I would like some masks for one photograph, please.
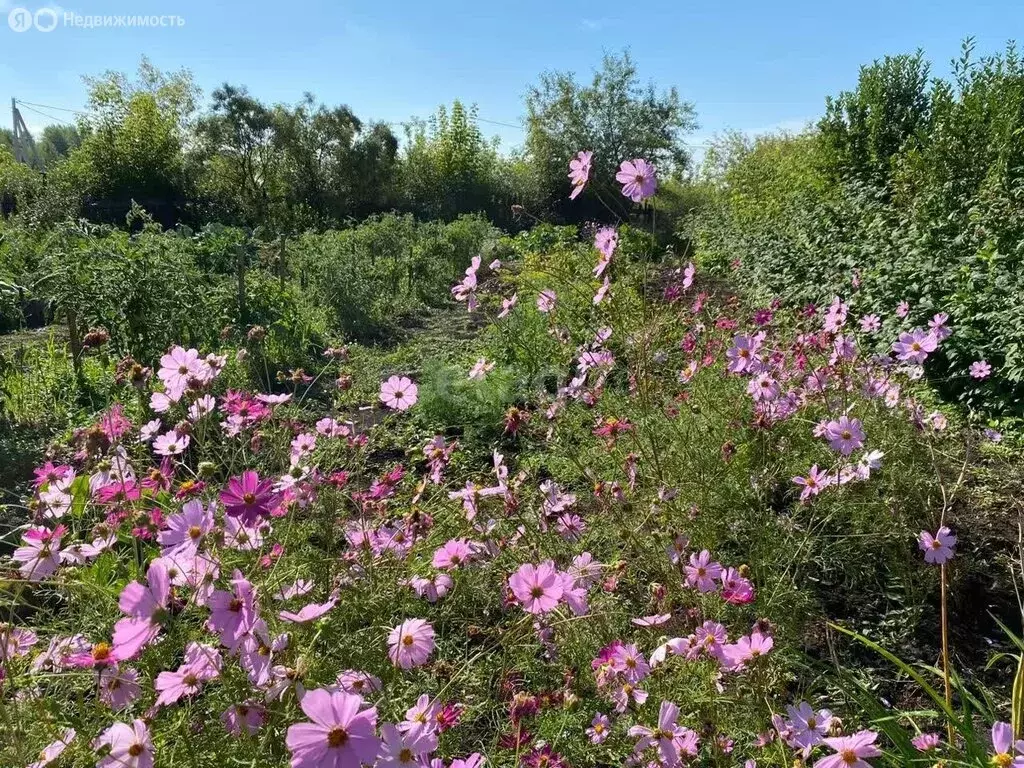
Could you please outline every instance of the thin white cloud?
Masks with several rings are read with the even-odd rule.
[[[607,27],[613,23],[613,20],[606,18],[584,18],[580,20],[580,26],[583,30],[590,31],[598,31]]]

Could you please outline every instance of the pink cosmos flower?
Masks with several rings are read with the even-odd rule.
[[[483,380],[488,372],[490,372],[495,367],[495,363],[489,362],[484,358],[479,358],[475,364],[472,367],[468,375],[469,380]]]
[[[949,319],[948,313],[941,312],[935,314],[929,322],[929,328],[939,343],[953,334],[947,324]]]
[[[162,671],[158,675],[154,686],[158,694],[155,704],[156,707],[169,706],[183,698],[195,695],[201,690],[203,682],[216,678],[220,675],[221,659],[219,651],[211,646],[195,642],[191,642],[186,650],[185,661],[176,671]]]
[[[719,563],[712,561],[710,553],[706,550],[702,550],[699,554],[690,554],[689,563],[685,568],[687,585],[696,588],[703,593],[714,592],[717,588],[716,581],[721,578],[722,568]]]
[[[613,227],[600,227],[595,234],[594,245],[601,255],[603,264],[599,269],[595,268],[595,277],[600,277],[618,246],[619,236],[617,229]]]
[[[258,702],[248,701],[242,704],[234,705],[225,710],[220,719],[229,733],[235,736],[239,736],[243,734],[254,735],[268,721],[268,714],[266,708]]]
[[[418,401],[418,386],[406,377],[392,376],[381,384],[379,399],[388,407],[397,410],[403,411],[412,407]]]
[[[381,680],[375,676],[360,670],[347,670],[338,674],[336,682],[342,691],[360,695],[381,691],[382,687]]]
[[[596,744],[603,743],[608,737],[611,727],[609,719],[606,715],[598,712],[593,719],[590,727],[584,732],[589,736],[591,743]]]
[[[896,316],[901,318],[905,318],[909,313],[910,306],[907,301],[901,301],[897,306],[895,312]]]
[[[296,623],[308,623],[316,620],[325,615],[337,605],[337,598],[333,596],[326,602],[321,604],[311,603],[304,606],[296,613],[288,611],[281,611],[278,615],[281,620]]]
[[[549,313],[555,309],[557,301],[557,296],[556,292],[550,289],[545,289],[540,292],[537,297],[536,302],[538,310],[543,313]]]
[[[443,573],[441,574],[436,574],[428,578],[422,577],[414,577],[409,580],[408,584],[416,593],[420,597],[425,599],[431,603],[435,603],[446,596],[454,584],[453,579],[448,575]]]
[[[736,335],[733,340],[733,345],[725,352],[728,360],[727,371],[738,374],[753,370],[753,366],[760,361],[756,354],[761,343],[758,337],[749,337],[741,335]]]
[[[214,519],[212,508],[206,510],[199,500],[190,500],[183,507],[181,513],[172,515],[166,519],[166,529],[160,532],[157,538],[162,547],[164,555],[173,555],[185,549],[196,553],[205,536],[214,528]]]
[[[537,614],[545,613],[554,609],[563,595],[564,583],[558,571],[549,560],[538,565],[524,564],[509,578],[509,586],[516,598],[527,612]]]
[[[919,547],[924,553],[924,558],[927,563],[942,565],[954,556],[957,537],[953,535],[948,527],[943,526],[938,529],[934,535],[926,531],[922,531],[919,536]]]
[[[851,419],[844,414],[839,419],[828,422],[824,431],[824,436],[829,442],[831,448],[845,456],[849,456],[854,450],[858,450],[863,447],[865,436],[860,419]]]
[[[316,421],[315,428],[318,433],[327,437],[344,437],[351,434],[351,428],[347,425],[339,422],[335,419],[327,417]]]
[[[642,159],[636,159],[629,161],[623,161],[615,179],[622,184],[622,194],[635,202],[640,202],[650,197],[655,193],[657,186],[656,172],[654,166]]]
[[[623,644],[616,647],[611,658],[612,669],[621,674],[627,682],[635,684],[644,679],[651,671],[648,663],[635,644]]]
[[[816,496],[825,488],[830,485],[832,480],[827,471],[820,470],[816,464],[810,468],[807,477],[797,476],[792,478],[793,482],[802,487],[800,498],[801,501],[805,501],[812,496]]]
[[[833,720],[831,712],[826,709],[815,711],[807,701],[801,701],[796,707],[788,706],[787,711],[790,718],[790,727],[792,731],[792,743],[808,751],[815,746],[821,743],[828,734],[831,728]]]
[[[936,749],[941,742],[941,737],[936,733],[920,733],[911,740],[912,745],[919,751],[926,752]]]
[[[251,526],[268,513],[275,504],[276,498],[272,491],[273,481],[269,479],[260,480],[259,475],[254,470],[246,470],[242,475],[230,478],[226,489],[220,493],[220,499],[225,507],[225,512],[229,517],[239,517],[244,525]]]
[[[64,657],[63,664],[68,667],[104,669],[114,667],[122,660],[115,649],[107,642],[99,642],[92,646],[70,654]]]
[[[657,615],[652,615],[631,619],[631,623],[637,626],[648,628],[651,627],[659,626],[665,623],[671,618],[671,614],[659,614]]]
[[[247,633],[252,629],[258,617],[255,588],[237,568],[232,577],[233,593],[220,590],[214,591],[209,600],[210,616],[207,625],[210,630],[219,633],[222,644],[230,651],[234,650]]]
[[[187,449],[190,443],[190,437],[187,435],[179,435],[177,431],[173,430],[157,437],[153,442],[153,450],[157,455],[166,456],[175,456],[181,454]]]
[[[169,353],[162,356],[160,362],[161,367],[158,372],[158,377],[164,384],[168,391],[178,393],[179,397],[188,386],[190,379],[199,377],[201,363],[197,349],[186,349],[176,345]]]
[[[451,539],[435,551],[432,561],[433,567],[441,569],[456,569],[473,558],[473,551],[467,539],[460,539]]]
[[[119,598],[119,608],[127,616],[115,624],[113,634],[114,651],[119,659],[130,659],[137,655],[142,649],[156,638],[168,616],[168,611],[170,596],[170,583],[166,566],[159,560],[154,560],[149,566],[147,573],[148,586],[144,586],[136,581],[130,582],[122,591]]]
[[[991,763],[1002,768],[1024,768],[1024,740],[1015,741],[1012,726],[1005,722],[996,722],[991,728],[991,738],[994,754]]]
[[[824,739],[824,743],[837,753],[818,760],[815,764],[815,768],[872,768],[865,758],[881,757],[882,753],[874,744],[878,736],[875,732],[865,730],[849,736]]]
[[[756,402],[770,402],[776,400],[782,391],[777,380],[767,373],[761,373],[752,378],[748,385],[747,391]]]
[[[130,725],[119,722],[115,723],[101,734],[92,744],[92,748],[96,751],[105,746],[109,746],[109,752],[96,763],[97,768],[153,768],[154,762],[153,746],[147,726],[143,720],[137,719]]]
[[[381,727],[381,741],[376,768],[410,768],[422,765],[421,759],[437,748],[437,737],[434,731],[421,726],[403,731],[390,723]]]
[[[772,637],[755,630],[748,636],[742,636],[733,644],[725,648],[724,658],[731,669],[737,669],[756,659],[770,652],[774,645],[774,641]]]
[[[38,760],[25,767],[27,768],[44,768],[54,762],[74,739],[76,735],[76,731],[71,728],[67,728],[63,732],[60,738],[52,742],[43,749],[40,754]]]
[[[671,702],[663,701],[660,708],[658,724],[654,729],[639,725],[631,727],[628,732],[629,736],[639,739],[634,750],[634,754],[642,753],[652,746],[656,746],[661,763],[670,767],[679,763],[681,742],[686,733],[686,729],[679,726],[677,722],[679,711],[678,706]]]
[[[727,568],[722,573],[720,577],[722,585],[722,596],[728,603],[736,605],[746,604],[754,601],[754,590],[750,580],[741,575],[736,568]]]
[[[436,733],[438,729],[437,719],[442,710],[441,705],[425,693],[418,697],[416,704],[405,712],[405,721],[398,724],[398,729],[404,732],[421,729]]]
[[[18,627],[12,627],[8,625],[0,625],[0,661],[26,655],[33,646],[37,644],[39,639],[35,632]]]
[[[388,637],[389,651],[388,655],[393,664],[403,669],[407,669],[424,664],[434,649],[435,645],[434,640],[435,633],[431,625],[422,619],[408,619],[398,626],[392,629]]]
[[[927,333],[920,329],[914,329],[913,331],[901,333],[897,342],[893,343],[892,349],[900,361],[918,364],[924,363],[929,354],[937,349],[937,340],[932,332]]]
[[[52,531],[44,527],[37,526],[31,527],[22,535],[22,546],[17,548],[13,554],[14,560],[20,563],[19,571],[22,577],[30,581],[39,581],[52,575],[60,564],[61,556],[61,539],[67,528],[61,525]]]
[[[969,372],[972,378],[982,380],[988,378],[992,370],[991,366],[986,360],[980,360],[971,363]]]
[[[138,672],[133,669],[127,669],[115,667],[108,667],[101,670],[99,678],[100,699],[114,711],[120,711],[131,705],[141,695],[141,687],[138,682]]]
[[[286,744],[291,754],[291,768],[357,768],[364,764],[372,765],[377,755],[379,743],[375,732],[377,716],[376,708],[361,709],[364,702],[360,696],[342,692],[330,692],[324,689],[307,691],[300,701],[301,710],[313,721],[294,724],[287,729]]]
[[[261,524],[257,521],[250,525],[245,525],[241,518],[226,517],[224,527],[224,545],[229,548],[244,551],[257,551],[262,547],[264,530],[269,532],[270,528],[265,524]]]
[[[879,330],[881,326],[881,320],[877,314],[870,314],[861,317],[859,321],[862,332],[872,334]]]
[[[497,316],[500,319],[509,315],[517,303],[518,299],[518,294],[514,294],[510,298],[502,299],[502,309]]]
[[[68,465],[62,465],[56,466],[52,462],[48,461],[43,465],[32,470],[35,477],[33,485],[36,489],[48,484],[61,486],[66,488],[74,478],[75,474],[74,469]]]
[[[574,159],[569,162],[569,179],[573,185],[573,189],[569,197],[570,200],[575,199],[583,190],[589,178],[591,170],[591,160],[593,155],[593,151],[579,151]]]

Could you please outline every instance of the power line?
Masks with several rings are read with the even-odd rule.
[[[87,115],[92,113],[86,111],[55,106],[51,105],[28,102],[18,99],[18,103],[31,107],[37,107],[76,114]]]
[[[16,102],[30,111],[54,121],[69,126],[73,126],[73,123],[58,117],[46,113],[33,107],[22,101]]]

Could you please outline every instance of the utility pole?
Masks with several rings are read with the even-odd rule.
[[[15,160],[26,165],[32,165],[37,156],[33,139],[17,107],[17,100],[13,96],[11,101],[13,128],[13,145]]]

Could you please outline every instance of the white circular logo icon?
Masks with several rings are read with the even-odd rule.
[[[54,30],[58,23],[58,16],[56,11],[51,8],[41,8],[35,13],[34,18],[35,27],[41,32],[49,32]]]
[[[15,7],[8,13],[8,23],[11,29],[16,32],[25,32],[32,28],[33,24],[33,14],[25,8]]]

